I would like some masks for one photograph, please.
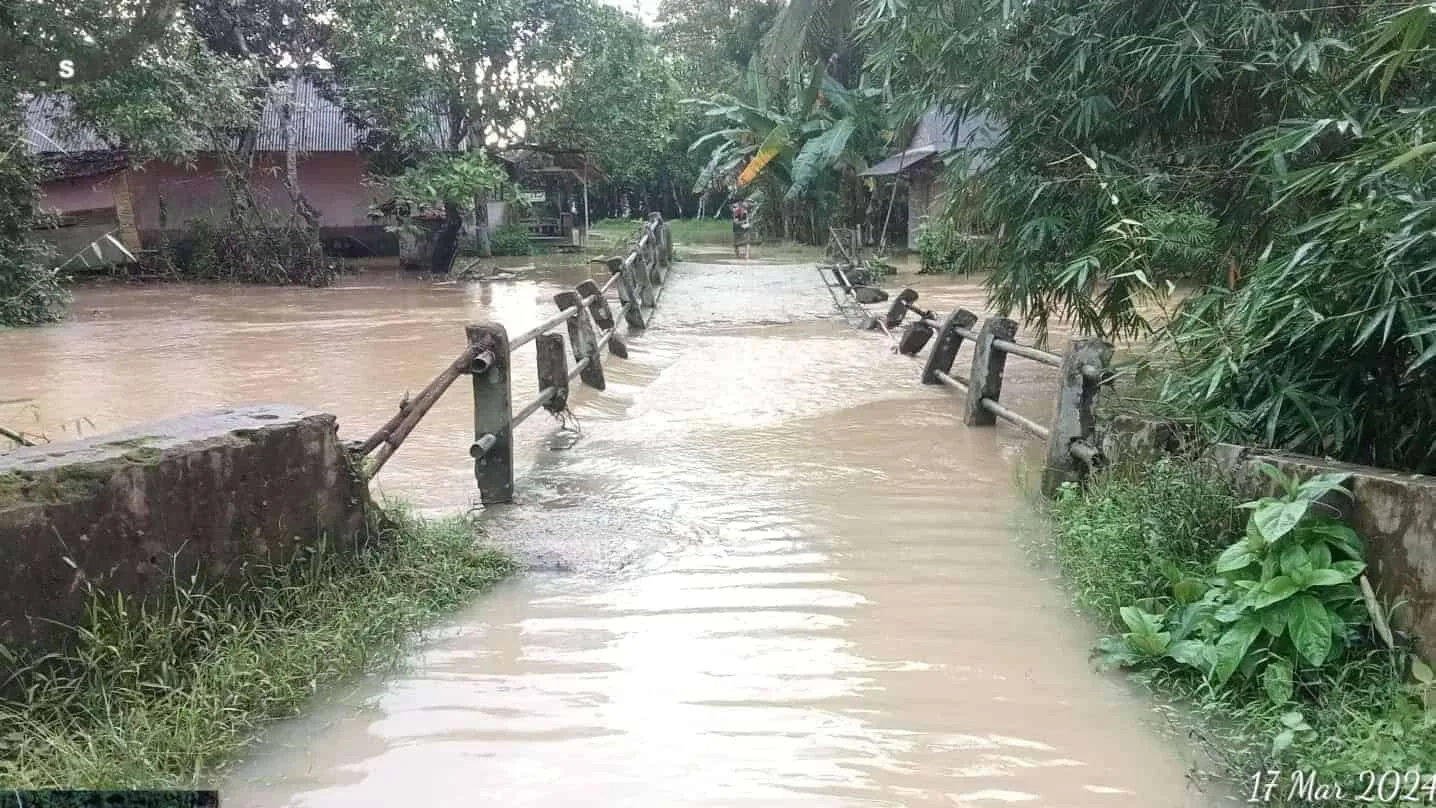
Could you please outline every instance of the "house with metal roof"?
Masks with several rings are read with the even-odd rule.
[[[984,170],[988,163],[985,153],[1002,139],[1004,128],[1000,122],[979,113],[970,115],[959,120],[933,107],[922,116],[906,149],[885,159],[862,172],[859,176],[878,177],[892,177],[906,182],[908,189],[908,249],[916,249],[921,230],[937,209],[950,163],[970,177]],[[960,152],[965,159],[957,161],[947,159]]]
[[[36,234],[41,239],[53,243],[62,257],[99,242],[99,263],[118,263],[126,258],[114,241],[134,255],[184,235],[192,221],[226,218],[229,203],[216,154],[201,154],[187,166],[153,160],[135,165],[123,147],[68,124],[68,102],[62,97],[36,97],[26,103],[27,145],[42,169],[41,210],[52,215],[54,225]],[[365,182],[368,166],[363,144],[365,132],[349,123],[342,108],[321,94],[312,83],[303,82],[293,102],[301,183],[307,198],[320,215],[320,235],[330,249],[340,253],[393,255],[397,249],[395,239],[372,212],[387,194]],[[287,85],[276,85],[269,95],[259,122],[251,182],[260,204],[288,211],[292,205],[282,183],[284,160],[283,105],[289,93]],[[441,115],[434,118],[435,148],[441,148],[446,127]]]

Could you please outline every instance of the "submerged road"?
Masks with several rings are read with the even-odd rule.
[[[356,806],[1001,806],[1174,808],[1212,803],[1186,782],[1190,762],[1145,698],[1090,668],[1091,631],[1029,549],[1045,531],[1013,482],[1041,451],[1011,428],[965,429],[953,394],[917,384],[918,367],[877,334],[853,332],[835,314],[813,268],[714,259],[676,266],[652,329],[630,340],[630,360],[608,359],[609,390],[579,392],[572,403],[581,436],[555,436],[556,425],[538,417],[521,429],[519,502],[482,515],[489,539],[510,548],[533,567],[433,632],[402,671],[332,695],[303,718],[284,723],[222,784],[227,808],[352,808]],[[553,295],[592,268],[533,269],[513,284],[441,286],[396,276],[354,279],[333,290],[81,289],[75,323],[8,336],[37,421],[52,434],[107,429],[187,409],[247,400],[286,400],[337,412],[349,438],[381,424],[405,390],[417,390],[459,350],[466,321],[495,317],[518,330],[549,315]],[[470,404],[461,384],[436,409],[381,475],[379,486],[437,512],[466,508],[476,498],[468,458]],[[1043,420],[1050,406],[1051,371],[1019,361],[1010,364],[1003,403]],[[906,277],[931,309],[984,308],[977,284]],[[534,381],[521,372],[514,399],[527,400]]]
[[[369,685],[284,728],[228,785],[229,805],[313,808],[365,805],[860,806],[1175,806],[1204,804],[1184,780],[1186,766],[1150,709],[1086,662],[1091,631],[1070,613],[1065,597],[1026,556],[1019,540],[1043,530],[1026,512],[1013,481],[1026,444],[1015,431],[964,429],[954,398],[916,384],[917,367],[872,334],[854,333],[828,315],[826,296],[811,267],[689,263],[677,267],[654,327],[633,342],[631,361],[609,361],[610,392],[580,395],[575,409],[583,434],[572,450],[537,450],[517,504],[485,516],[490,536],[539,567],[463,613],[421,648],[406,673]],[[1041,368],[1009,383],[1010,399],[1037,416],[1049,406]],[[925,301],[939,309],[960,301],[981,309],[975,286],[926,289]]]

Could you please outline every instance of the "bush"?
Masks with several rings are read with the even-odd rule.
[[[181,278],[259,284],[325,286],[332,282],[337,273],[337,265],[324,255],[315,234],[306,228],[268,213],[255,212],[252,221],[231,220],[219,225],[203,220],[192,221],[186,239],[169,256],[171,270]]]
[[[1191,463],[1166,458],[1141,466],[1124,465],[1096,477],[1087,491],[1065,487],[1053,505],[1056,547],[1064,575],[1073,585],[1081,602],[1117,626],[1119,608],[1146,599],[1160,597],[1168,587],[1171,564],[1187,572],[1196,570],[1239,535],[1238,500],[1225,486],[1209,478]]]
[[[921,261],[920,274],[967,272],[973,271],[980,256],[975,246],[979,243],[977,237],[966,234],[947,215],[931,218],[918,235],[918,250]]]
[[[47,249],[31,239],[31,230],[37,223],[36,198],[38,179],[34,164],[25,150],[13,146],[24,141],[12,115],[0,112],[0,140],[5,146],[0,152],[0,327],[27,325],[56,321],[65,315],[69,299],[59,274],[49,266]]]
[[[1436,756],[1436,689],[1430,669],[1406,651],[1399,635],[1388,635],[1383,612],[1368,609],[1358,587],[1363,547],[1351,529],[1311,504],[1337,487],[1339,477],[1317,477],[1302,484],[1280,477],[1281,494],[1240,508],[1231,488],[1188,460],[1165,459],[1141,466],[1125,466],[1098,473],[1086,490],[1065,486],[1052,508],[1056,553],[1078,599],[1123,633],[1103,640],[1098,650],[1107,662],[1124,665],[1165,696],[1188,700],[1198,725],[1193,730],[1239,788],[1250,791],[1253,772],[1275,769],[1312,771],[1321,782],[1339,782],[1348,794],[1363,793],[1363,771],[1427,771]],[[1285,783],[1269,804],[1297,805]]]
[[[492,254],[497,257],[506,256],[527,256],[534,254],[534,245],[531,237],[526,228],[515,226],[504,226],[493,231],[490,238]]]
[[[956,228],[947,217],[934,217],[922,228],[918,238],[918,250],[921,261],[921,272],[926,273],[948,272],[955,271],[958,259],[958,245],[956,241]]]

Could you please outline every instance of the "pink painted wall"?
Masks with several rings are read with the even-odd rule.
[[[131,176],[137,226],[142,232],[161,229],[159,201],[162,194],[167,204],[165,229],[183,229],[186,222],[196,219],[220,219],[227,215],[229,201],[215,159],[205,156],[189,167],[151,161]],[[378,194],[360,183],[366,168],[363,156],[356,153],[317,153],[300,158],[299,171],[300,184],[310,202],[320,214],[321,226],[327,228],[348,228],[371,226],[366,213]],[[282,182],[283,156],[265,153],[257,159],[252,181],[259,204],[286,210],[291,204]]]
[[[167,206],[165,230],[183,230],[188,221],[196,219],[221,219],[228,214],[227,197],[215,158],[202,157],[189,167],[153,161],[132,172],[131,181],[136,227],[142,233],[160,231],[160,199],[162,194]],[[378,194],[360,182],[366,170],[363,155],[347,153],[317,153],[300,158],[299,175],[302,188],[313,206],[319,211],[323,228],[352,228],[373,226],[366,213]],[[46,183],[42,191],[41,206],[55,213],[115,206],[109,184],[112,176],[90,177]],[[257,158],[253,179],[259,203],[287,210],[290,202],[282,183],[283,155],[265,153]]]
[[[47,183],[43,186],[39,206],[44,211],[57,214],[77,211],[113,208],[115,204],[110,184],[116,175],[112,174],[62,180]]]

